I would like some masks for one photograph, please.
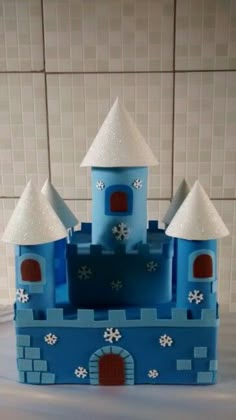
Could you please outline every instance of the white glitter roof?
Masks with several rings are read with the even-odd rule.
[[[23,192],[10,219],[3,235],[2,241],[18,245],[33,245],[51,242],[58,240],[67,236],[67,231],[59,218],[43,194],[35,189],[30,181]]]
[[[55,188],[48,179],[47,179],[44,185],[43,186],[41,191],[47,199],[58,216],[63,224],[67,229],[75,226],[78,222],[77,218],[74,215],[64,201]]]
[[[163,218],[162,222],[166,224],[170,224],[171,221],[175,215],[177,211],[182,204],[185,199],[190,191],[190,187],[186,180],[184,179],[183,179],[175,193],[164,217]]]
[[[169,236],[191,240],[207,240],[220,238],[228,235],[229,232],[223,221],[206,193],[200,183],[196,181],[193,187],[183,203],[175,215],[165,233]]]
[[[80,166],[107,167],[116,167],[153,166],[158,164],[157,160],[150,148],[143,138],[127,111],[117,98],[107,116],[94,140]]]

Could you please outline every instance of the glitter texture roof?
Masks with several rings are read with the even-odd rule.
[[[48,179],[43,186],[41,191],[45,196],[60,219],[63,224],[67,229],[71,227],[74,227],[78,222],[77,218],[74,215],[64,201],[57,191]]]
[[[228,235],[229,232],[214,206],[206,193],[200,183],[196,181],[193,187],[183,203],[175,215],[165,233],[169,236],[191,240],[207,240],[220,238]]]
[[[157,160],[150,148],[143,138],[127,111],[117,98],[112,107],[93,142],[82,162],[80,166],[107,167],[130,167],[153,166],[158,164]]]
[[[63,238],[67,236],[67,231],[59,218],[43,194],[35,189],[30,181],[23,192],[3,234],[2,241],[18,245],[32,245],[50,242]]]
[[[178,188],[163,219],[162,221],[166,224],[170,224],[171,221],[187,196],[190,191],[190,189],[189,185],[185,179],[183,179]]]

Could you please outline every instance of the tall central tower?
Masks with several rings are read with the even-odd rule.
[[[107,249],[114,249],[120,244],[124,244],[127,250],[135,249],[138,243],[146,243],[147,210],[146,206],[147,194],[147,178],[148,166],[158,165],[158,163],[155,157],[123,105],[116,99],[107,117],[101,127],[95,139],[82,162],[81,166],[88,166],[92,167],[92,227],[92,243],[101,245]]]

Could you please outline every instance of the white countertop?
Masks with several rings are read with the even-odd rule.
[[[12,322],[0,322],[0,420],[43,420],[54,419],[105,420],[131,419],[140,420],[198,420],[203,419],[212,420],[236,420],[236,314],[223,314],[221,320],[219,354],[219,371],[218,384],[211,386],[146,386],[104,387],[80,385],[51,385],[47,386],[27,385],[17,383],[14,327]]]

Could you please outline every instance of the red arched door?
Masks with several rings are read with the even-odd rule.
[[[124,385],[125,381],[125,375],[124,362],[123,358],[119,355],[113,354],[106,354],[99,359],[99,384],[102,385]]]
[[[213,276],[213,268],[212,259],[210,255],[205,254],[201,254],[195,259],[193,267],[193,276],[196,278],[208,278]]]
[[[21,265],[21,277],[23,281],[36,282],[42,281],[41,280],[41,272],[40,265],[37,260],[31,259],[27,259],[23,261]]]
[[[110,208],[111,212],[127,212],[128,210],[128,204],[127,195],[125,192],[119,191],[115,191],[117,192],[113,192],[110,198]]]

